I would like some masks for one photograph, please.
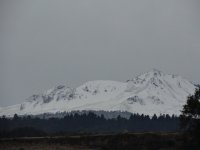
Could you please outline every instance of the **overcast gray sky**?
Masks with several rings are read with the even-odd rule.
[[[178,74],[186,78],[191,81],[200,82],[200,1],[198,0],[31,0],[0,0],[0,106],[6,106],[22,102],[28,97],[33,94],[42,92],[54,86],[61,84],[74,87],[80,85],[89,80],[94,80],[103,79],[122,81],[132,78],[138,74],[149,70],[155,68],[159,69],[166,73]]]

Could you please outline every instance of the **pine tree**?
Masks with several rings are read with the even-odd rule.
[[[190,143],[190,146],[195,146],[192,148],[197,149],[199,149],[200,147],[200,88],[199,88],[195,91],[194,95],[190,95],[187,100],[187,103],[183,106],[182,115],[180,116],[181,126],[185,133],[190,136],[190,141],[187,143]]]

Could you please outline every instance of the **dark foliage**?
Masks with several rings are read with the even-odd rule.
[[[131,115],[129,119],[126,119],[119,116],[114,119],[105,119],[104,115],[98,116],[93,113],[91,112],[87,114],[73,114],[67,115],[63,118],[51,118],[47,119],[35,118],[29,116],[23,117],[19,117],[16,115],[11,119],[3,117],[0,118],[0,137],[9,136],[42,136],[46,134],[44,133],[51,134],[56,134],[60,135],[68,133],[68,134],[77,133],[115,133],[134,132],[167,131],[173,132],[178,130],[179,122],[179,118],[174,116],[164,115],[158,117],[155,115],[151,118],[148,116],[135,114]]]
[[[185,134],[186,140],[185,145],[192,149],[200,149],[200,88],[199,88],[195,91],[194,95],[189,96],[187,100],[187,103],[184,105],[181,117],[180,118],[181,122],[181,126]]]

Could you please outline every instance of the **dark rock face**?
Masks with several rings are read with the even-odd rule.
[[[129,104],[138,103],[142,105],[144,105],[144,103],[142,99],[137,96],[133,96],[135,97],[129,97],[127,100]]]

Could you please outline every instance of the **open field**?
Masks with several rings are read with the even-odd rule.
[[[22,138],[14,138],[0,139],[0,150],[80,150],[107,150],[113,149],[116,150],[126,149],[141,150],[172,150],[181,149],[182,142],[180,134],[174,133],[125,133],[123,134],[118,134],[96,135],[85,135],[63,136],[46,137]]]

